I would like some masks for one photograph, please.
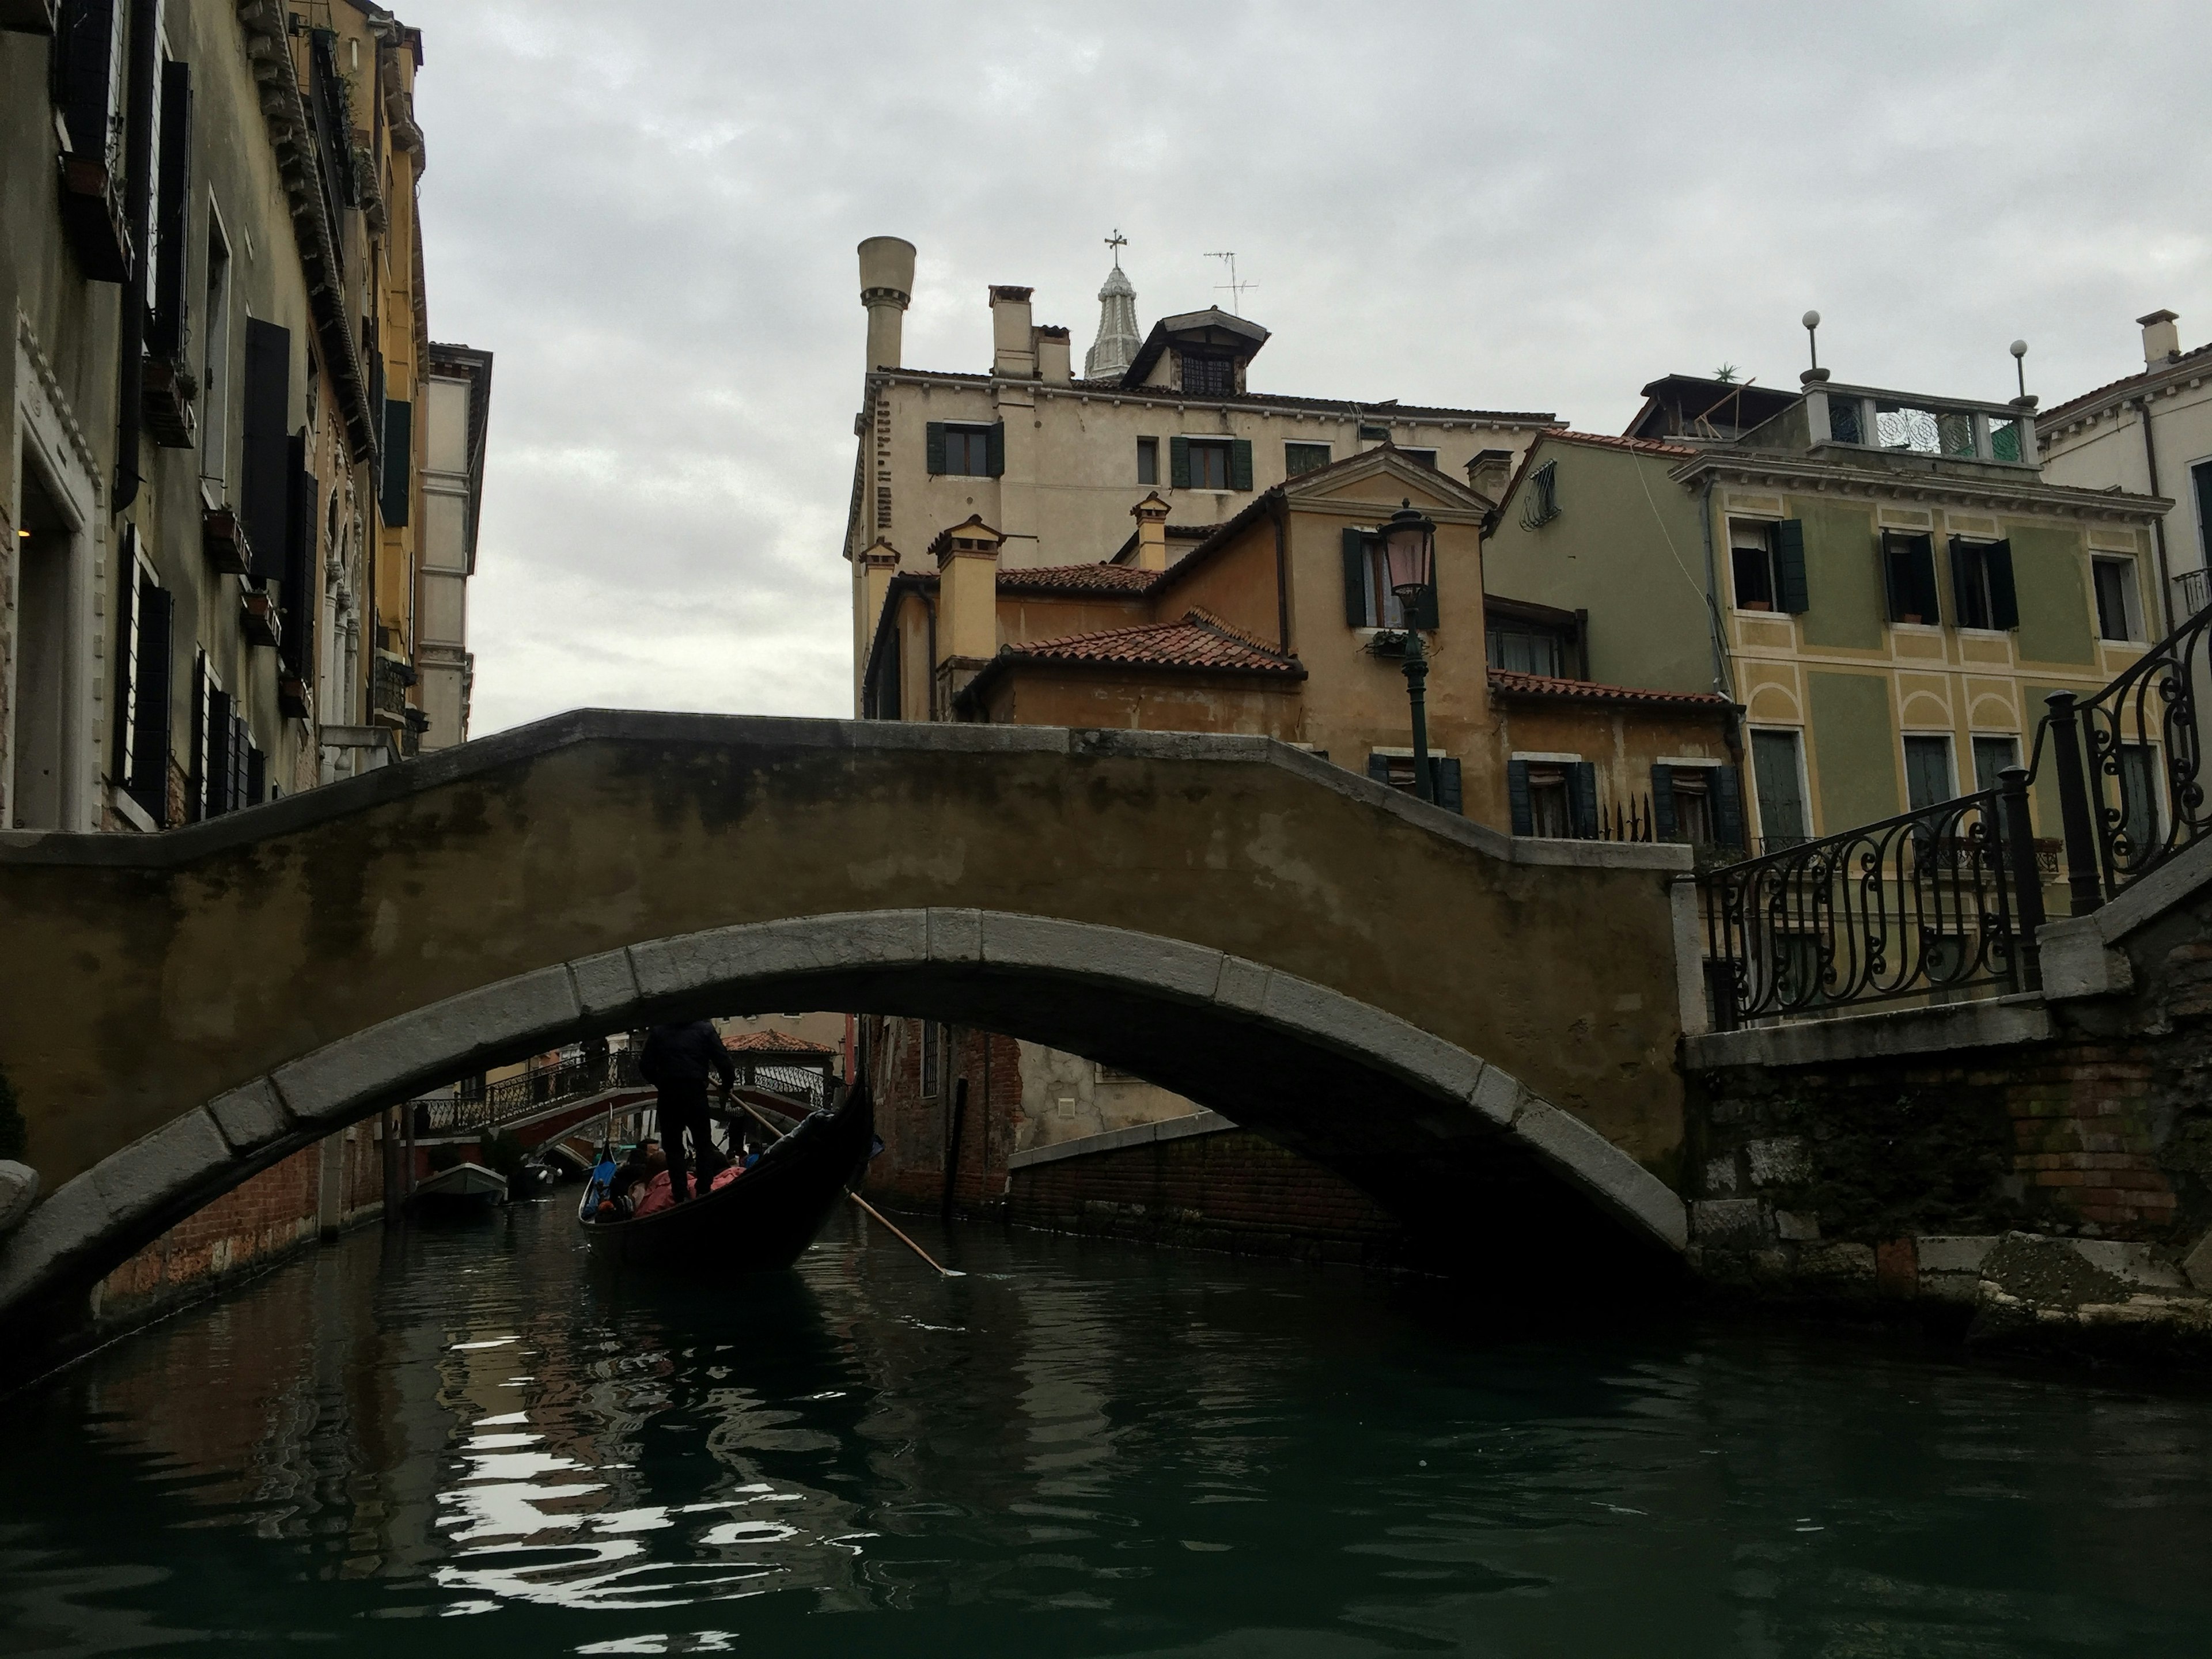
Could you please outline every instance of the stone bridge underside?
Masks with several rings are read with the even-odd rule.
[[[1684,1243],[1683,1206],[1652,1169],[1672,1169],[1680,1142],[1678,848],[1516,842],[1308,755],[1261,739],[588,711],[163,836],[0,836],[0,1060],[15,1085],[48,1197],[0,1248],[0,1310],[66,1301],[168,1225],[260,1168],[417,1090],[584,1035],[674,1017],[813,1008],[918,1015],[1016,1034],[1144,1075],[1343,1172],[1440,1245],[1514,1273],[1565,1261],[1661,1259]]]

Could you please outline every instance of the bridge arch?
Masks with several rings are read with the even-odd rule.
[[[1573,1115],[1540,1098],[1501,1066],[1341,992],[1215,948],[1098,924],[976,908],[924,908],[814,915],[723,927],[593,953],[422,1006],[279,1064],[108,1155],[58,1189],[0,1249],[0,1312],[92,1283],[170,1225],[262,1169],[425,1087],[584,1035],[673,1018],[803,1006],[917,1016],[983,1027],[1085,1054],[1228,1110],[1243,1124],[1345,1173],[1415,1225],[1471,1253],[1502,1247],[1629,1259],[1680,1251],[1687,1235],[1683,1204],[1666,1184]]]

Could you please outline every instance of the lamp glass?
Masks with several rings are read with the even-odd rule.
[[[1391,590],[1402,600],[1432,584],[1435,525],[1423,515],[1410,509],[1409,502],[1384,526],[1382,538]]]

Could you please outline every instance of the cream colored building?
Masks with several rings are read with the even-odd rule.
[[[2212,601],[2207,573],[2212,567],[2212,343],[2183,350],[2175,313],[2161,308],[2137,319],[2142,331],[2143,368],[2045,412],[2037,420],[2045,478],[2051,483],[2166,497],[2172,502],[2154,527],[2156,560],[2163,568],[2165,606],[2150,619],[2159,635]]]
[[[421,708],[428,721],[420,738],[424,752],[453,746],[467,740],[476,660],[467,647],[467,583],[474,573],[482,499],[493,355],[463,344],[431,344],[424,415],[423,513],[416,660]]]
[[[860,245],[861,301],[868,313],[868,350],[844,553],[852,568],[855,708],[878,603],[894,573],[934,573],[926,552],[940,532],[976,515],[1004,536],[999,566],[1006,570],[1108,562],[1133,540],[1130,509],[1155,489],[1170,503],[1174,528],[1203,530],[1227,520],[1272,484],[1387,443],[1463,479],[1480,460],[1498,481],[1537,434],[1559,423],[1549,413],[1404,406],[1395,398],[1357,402],[1261,391],[1252,367],[1270,333],[1253,321],[1212,307],[1164,317],[1137,339],[1134,290],[1116,262],[1102,291],[1099,337],[1085,358],[1086,379],[1074,376],[1069,330],[1034,321],[1033,289],[1000,284],[987,290],[992,354],[987,368],[960,372],[910,368],[902,362],[902,316],[912,296],[915,250],[902,240],[878,236]]]

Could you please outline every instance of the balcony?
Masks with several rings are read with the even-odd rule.
[[[145,362],[142,404],[147,432],[160,447],[190,450],[197,447],[197,428],[193,406],[198,389],[195,379],[180,363],[166,358],[149,356]]]

